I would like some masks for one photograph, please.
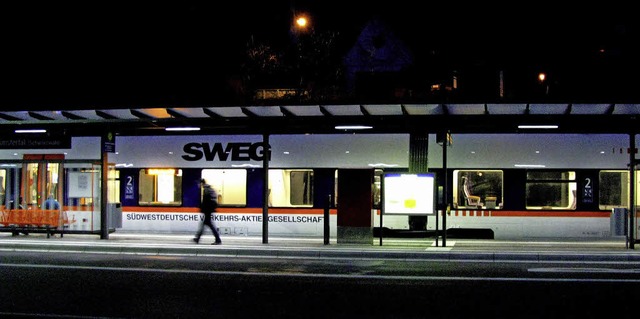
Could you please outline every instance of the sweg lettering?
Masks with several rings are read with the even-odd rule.
[[[192,142],[184,145],[183,150],[186,154],[181,157],[187,161],[198,161],[204,158],[207,161],[214,161],[216,157],[221,161],[225,161],[229,160],[229,155],[231,161],[246,161],[250,160],[257,161],[262,161],[264,156],[264,143],[260,142],[252,143],[228,143],[225,148],[222,143],[216,143],[211,146],[206,142],[202,143]]]

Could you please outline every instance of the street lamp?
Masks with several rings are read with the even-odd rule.
[[[544,82],[546,78],[546,74],[542,72],[538,74],[538,80],[542,83]]]
[[[547,80],[547,76],[546,73],[542,72],[541,71],[538,75],[538,80],[543,87],[544,87],[545,96],[548,96],[549,94],[549,84]]]
[[[310,23],[309,17],[305,14],[298,14],[294,16],[294,31],[297,32],[305,32],[308,30]]]
[[[306,29],[306,28],[308,24],[308,20],[306,16],[299,16],[295,19],[295,23],[299,30],[300,29]]]
[[[306,46],[304,38],[308,37],[312,30],[311,22],[309,16],[305,13],[294,13],[291,28],[292,39],[295,46],[295,66],[298,73],[299,80],[297,89],[296,90],[296,97],[299,99],[304,92],[305,82],[305,74],[304,70],[307,63],[306,59],[308,59],[305,47]]]

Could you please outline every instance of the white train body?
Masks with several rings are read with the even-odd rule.
[[[438,144],[434,135],[430,135],[428,149],[428,166],[436,175],[441,190],[445,166],[448,185],[447,201],[450,208],[437,218],[435,214],[428,216],[425,230],[448,229],[489,229],[496,239],[553,237],[576,238],[612,237],[612,207],[629,207],[630,201],[622,199],[619,205],[598,203],[601,187],[589,196],[587,186],[601,171],[628,172],[631,156],[630,136],[623,134],[452,134],[452,144],[446,148],[446,164],[442,145]],[[264,135],[175,135],[171,136],[116,136],[116,153],[108,153],[108,160],[120,173],[117,199],[122,203],[122,219],[118,228],[124,231],[190,233],[197,229],[200,218],[192,183],[205,175],[222,194],[223,200],[216,216],[216,224],[225,235],[258,235],[263,233],[263,195],[256,183],[264,183],[259,172],[263,167]],[[267,142],[270,148],[269,169],[275,172],[269,178],[271,192],[268,229],[270,235],[323,237],[325,205],[322,198],[314,198],[319,184],[335,198],[335,169],[365,169],[402,172],[409,169],[410,138],[409,134],[319,134],[315,135],[270,135]],[[563,194],[562,202],[574,203],[562,208],[527,203],[527,173],[536,171],[573,172],[570,192]],[[65,161],[101,160],[100,137],[73,137],[71,149],[1,149],[0,156],[5,162],[21,158],[26,154],[65,154]],[[470,207],[463,205],[458,177],[475,172],[501,171],[500,196],[484,194],[482,206]],[[166,181],[175,188],[180,188],[181,198],[169,200],[165,206],[154,197],[176,196],[172,189],[164,196],[161,190],[155,190],[153,199],[146,202],[141,169],[173,169],[183,184]],[[91,212],[69,211],[78,222],[69,229],[94,231],[100,228],[95,207]],[[411,230],[409,216],[383,215],[383,227],[396,230]],[[338,207],[333,206],[329,209],[331,237],[336,237]],[[380,227],[380,209],[374,206],[371,215],[373,227]],[[310,189],[300,190],[290,184],[298,179]],[[163,177],[154,175],[155,186],[163,187]],[[639,189],[638,178],[634,178],[635,190]],[[130,178],[136,185],[127,185]]]

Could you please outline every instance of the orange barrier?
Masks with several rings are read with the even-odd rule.
[[[64,227],[69,225],[70,222],[66,212],[62,212],[58,210],[30,209],[11,209],[0,211],[0,226],[9,227],[36,228],[45,228],[48,230],[64,230]]]

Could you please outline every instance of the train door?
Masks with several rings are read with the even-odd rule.
[[[24,161],[22,165],[22,171],[20,195],[24,209],[45,209],[50,207],[45,207],[45,201],[49,200],[57,202],[58,208],[63,202],[63,190],[64,172],[63,165],[64,155],[53,154],[39,155],[30,154],[24,156]]]
[[[372,244],[373,236],[373,219],[372,214],[373,204],[372,197],[373,199],[374,169],[338,169],[338,182],[337,205],[338,210],[337,221],[337,236],[338,243],[361,243]]]

